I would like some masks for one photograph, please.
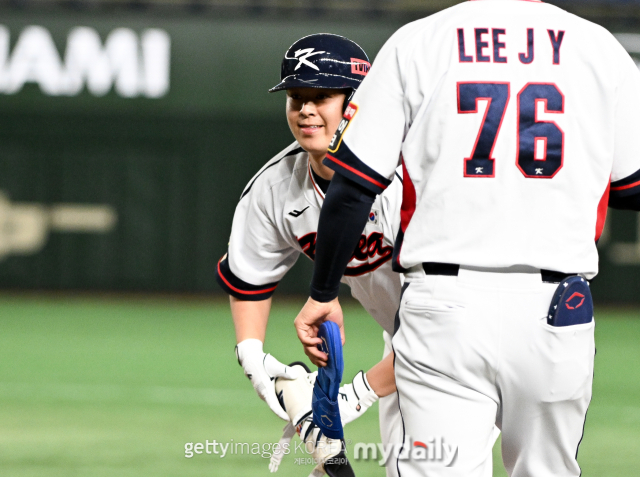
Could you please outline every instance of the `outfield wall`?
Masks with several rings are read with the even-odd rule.
[[[0,17],[0,288],[21,289],[219,292],[213,276],[217,261],[225,251],[234,207],[243,187],[263,163],[292,141],[284,118],[284,94],[267,94],[267,89],[278,81],[282,53],[293,41],[306,34],[323,31],[339,33],[356,40],[373,56],[399,24],[371,21],[353,22],[204,19],[192,16],[170,18],[115,14],[95,17],[87,13],[38,15],[12,12]],[[593,287],[598,300],[610,302],[640,302],[640,219],[639,214],[612,212],[601,245],[601,274]],[[280,287],[280,293],[306,293],[310,264],[305,257]],[[640,35],[622,37],[627,48],[640,54]]]

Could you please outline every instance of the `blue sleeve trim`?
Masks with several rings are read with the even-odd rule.
[[[640,169],[637,172],[623,179],[611,183],[610,187],[609,206],[616,209],[640,211]]]
[[[244,301],[261,301],[270,298],[273,294],[279,282],[272,283],[258,286],[250,284],[237,277],[231,270],[229,265],[228,254],[218,262],[216,273],[216,280],[223,290],[230,295]]]
[[[368,189],[376,194],[380,194],[390,185],[392,181],[381,175],[365,164],[352,152],[343,141],[335,155],[328,154],[323,162],[326,166],[346,177],[352,181]]]
[[[640,169],[633,174],[625,178],[611,183],[611,187],[610,192],[611,196],[619,197],[623,197],[640,193]]]

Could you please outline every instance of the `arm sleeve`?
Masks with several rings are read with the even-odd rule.
[[[277,219],[277,208],[270,190],[267,191],[255,184],[249,193],[242,197],[235,211],[228,251],[217,264],[216,281],[227,293],[241,300],[250,301],[259,301],[271,297],[281,279],[295,263],[299,255],[299,251],[291,246],[285,239],[281,230],[283,227]]]
[[[339,174],[335,174],[328,189],[321,212],[319,221],[314,270],[310,293],[311,298],[317,301],[324,302],[330,301],[338,296],[340,280],[355,249],[365,224],[375,198],[375,194],[365,187]]]
[[[609,200],[609,206],[616,209],[640,211],[640,169],[637,172],[627,177],[611,183],[611,186]]]

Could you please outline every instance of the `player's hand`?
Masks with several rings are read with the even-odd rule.
[[[338,399],[341,419],[343,426],[359,417],[374,403],[379,399],[378,395],[375,393],[369,384],[365,373],[360,370],[356,375],[351,383],[341,386],[339,390]]]
[[[316,348],[323,341],[317,336],[320,324],[328,320],[333,321],[339,326],[343,346],[345,341],[342,310],[337,298],[329,302],[324,303],[308,298],[307,302],[298,315],[294,322],[298,336],[304,348],[305,353],[316,366],[322,367],[326,366],[328,358],[326,354]]]
[[[243,369],[245,374],[250,380],[259,397],[265,401],[276,415],[284,420],[289,420],[288,416],[279,403],[275,393],[274,383],[275,377],[280,377],[288,379],[296,379],[297,373],[290,367],[285,365],[269,354],[263,353],[263,343],[257,339],[248,339],[239,343],[236,347],[236,354],[239,362]]]

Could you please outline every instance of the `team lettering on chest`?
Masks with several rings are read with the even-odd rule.
[[[384,235],[379,232],[373,232],[367,236],[362,234],[356,248],[350,259],[350,262],[365,262],[355,265],[348,266],[344,274],[346,276],[359,276],[373,271],[392,258],[393,247],[384,245]],[[315,255],[317,232],[311,232],[299,238],[296,238],[303,251],[311,260],[315,260]]]
[[[504,51],[507,47],[505,36],[507,30],[503,28],[457,28],[457,35],[460,63],[508,63],[509,59]],[[526,41],[527,49],[518,54],[518,60],[524,64],[530,64],[534,61],[536,48],[542,48],[546,47],[552,49],[554,65],[560,65],[560,51],[566,31],[548,29],[544,31],[527,28],[522,34],[522,43]],[[541,36],[548,36],[548,42],[544,40],[536,42],[536,35]]]

